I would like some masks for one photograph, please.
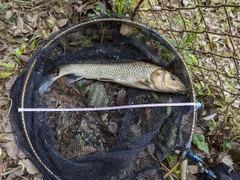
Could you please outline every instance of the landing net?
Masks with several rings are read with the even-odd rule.
[[[156,31],[147,25],[129,19],[116,16],[102,16],[89,18],[62,30],[50,36],[34,54],[23,71],[14,84],[11,91],[12,105],[10,116],[14,137],[17,144],[40,171],[46,179],[112,179],[162,179],[161,163],[169,152],[176,150],[185,150],[185,146],[192,141],[193,134],[196,118],[194,91],[189,73],[183,59],[169,41]],[[189,90],[184,94],[163,93],[122,86],[114,83],[83,79],[67,85],[65,77],[60,78],[49,87],[43,94],[39,94],[39,88],[44,78],[49,74],[53,72],[60,66],[70,64],[94,63],[96,64],[118,62],[124,62],[127,58],[136,61],[145,61],[163,67],[178,76]],[[75,110],[72,108],[91,108],[96,111],[85,111],[57,112],[56,108],[62,110],[66,109]],[[53,111],[40,111],[40,109],[53,109]],[[143,104],[150,105],[143,107],[136,107]],[[102,108],[101,112],[94,108]],[[156,106],[162,103],[166,106]],[[106,109],[109,107],[115,107],[115,109]],[[33,111],[24,111],[31,108]],[[186,105],[180,103],[191,103]]]

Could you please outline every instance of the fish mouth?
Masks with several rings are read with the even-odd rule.
[[[185,94],[188,89],[186,87],[185,89],[181,89],[177,91],[179,94]]]
[[[178,93],[183,94],[185,94],[188,89],[189,88],[185,88],[187,87],[183,84],[181,84],[181,87],[177,89],[176,89]]]

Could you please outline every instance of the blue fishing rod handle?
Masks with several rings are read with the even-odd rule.
[[[218,179],[217,178],[213,171],[212,170],[208,170],[208,173],[206,178],[210,180],[214,179]]]
[[[197,163],[201,162],[199,163],[203,162],[202,161],[201,157],[196,155],[197,154],[192,153],[194,152],[189,151],[187,155],[187,159],[188,158]]]
[[[205,178],[205,180],[212,180],[217,179],[217,177],[212,170],[207,169],[203,167],[201,163],[198,163],[199,168],[199,172],[203,174],[204,174]]]

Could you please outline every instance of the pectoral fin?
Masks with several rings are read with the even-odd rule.
[[[84,78],[85,77],[73,75],[70,75],[67,77],[66,84],[70,84],[75,82]]]
[[[139,79],[138,83],[143,84],[141,85],[148,86],[148,88],[151,84],[151,82],[150,81],[145,79],[146,80],[140,79]]]

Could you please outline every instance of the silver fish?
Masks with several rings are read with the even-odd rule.
[[[182,92],[186,91],[186,87],[179,79],[179,78],[163,68],[156,65],[141,61],[131,61],[131,62],[96,64],[90,63],[92,64],[71,64],[63,65],[58,67],[55,73],[52,73],[45,77],[43,82],[40,86],[39,90],[40,94],[44,93],[51,84],[59,78],[66,75],[74,75],[79,80],[84,78],[87,79],[91,79],[95,80],[112,82],[120,84],[125,86],[143,89],[161,92],[173,93]]]

